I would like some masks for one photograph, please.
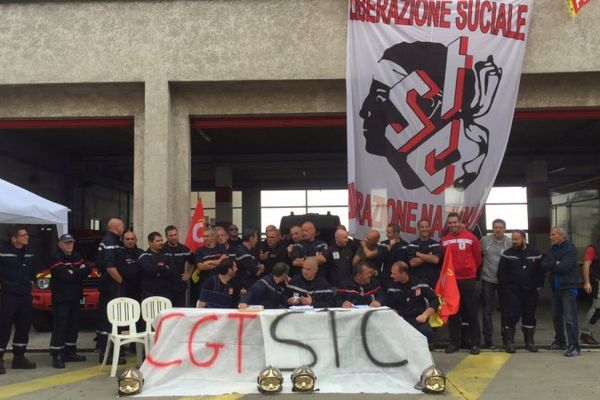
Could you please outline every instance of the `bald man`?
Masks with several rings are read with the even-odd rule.
[[[367,235],[366,239],[361,242],[361,246],[357,251],[353,261],[353,265],[356,266],[363,263],[370,267],[376,274],[381,272],[381,267],[384,253],[387,249],[387,246],[379,244],[380,234],[377,230],[371,230]]]
[[[99,362],[102,362],[106,346],[108,335],[111,329],[111,325],[107,318],[106,309],[108,302],[115,298],[125,295],[123,278],[119,272],[117,262],[122,259],[123,245],[121,240],[124,230],[124,225],[123,221],[117,218],[113,218],[108,221],[106,235],[99,245],[96,263],[98,271],[101,275],[99,309],[97,323],[97,347],[100,351],[99,358]],[[118,364],[124,364],[126,359],[121,359]]]
[[[328,247],[326,243],[320,240],[316,239],[316,229],[314,223],[307,221],[302,224],[302,241],[300,242],[301,248],[294,247],[290,256],[292,260],[292,268],[290,272],[291,277],[297,274],[302,270],[304,261],[306,257],[316,257],[319,267],[323,266],[326,263],[328,251]],[[319,271],[320,274],[325,273],[324,269]]]
[[[351,280],[353,267],[352,262],[355,253],[352,248],[348,233],[345,229],[337,229],[335,233],[335,242],[331,247],[328,256],[328,262],[327,262],[329,269],[327,278],[332,285],[337,288],[343,287]]]

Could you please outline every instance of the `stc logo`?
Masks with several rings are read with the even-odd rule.
[[[439,194],[452,185],[456,190],[464,190],[475,181],[480,172],[488,152],[489,132],[487,128],[477,123],[477,119],[487,114],[491,108],[502,76],[502,70],[495,64],[492,56],[473,65],[473,56],[468,53],[468,37],[460,37],[446,47],[442,44],[427,42],[399,43],[385,50],[377,65],[378,69],[373,78],[369,92],[362,105],[360,116],[364,120],[363,131],[366,141],[366,151],[372,154],[385,157],[398,174],[405,189],[416,189],[424,186],[433,194]]]

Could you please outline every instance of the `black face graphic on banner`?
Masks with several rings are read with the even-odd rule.
[[[495,64],[492,56],[473,65],[472,56],[468,54],[468,37],[461,37],[448,45],[427,42],[399,43],[385,50],[378,63],[379,71],[373,78],[370,90],[362,105],[360,115],[364,120],[363,126],[367,152],[385,157],[398,174],[405,189],[415,189],[425,186],[431,193],[438,194],[451,186],[459,190],[464,190],[475,181],[480,172],[488,152],[489,132],[487,128],[477,123],[477,119],[488,113],[493,103],[503,71]]]

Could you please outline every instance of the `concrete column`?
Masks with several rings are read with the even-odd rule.
[[[135,228],[141,237],[140,244],[145,246],[144,237],[151,231],[162,231],[168,224],[178,224],[185,229],[189,220],[190,160],[189,126],[182,125],[180,118],[171,116],[171,101],[168,81],[156,79],[145,83],[145,106],[143,122],[138,123],[136,118],[134,145],[134,214]]]
[[[215,170],[215,181],[216,223],[217,225],[227,227],[232,223],[232,186],[233,180],[231,167],[219,166]]]
[[[548,187],[547,164],[546,160],[534,160],[528,163],[526,176],[527,186],[527,191],[529,235],[529,243],[544,252],[550,247],[549,234],[551,226],[550,209],[551,205]]]
[[[261,219],[260,210],[260,189],[254,188],[243,189],[242,196],[242,219],[244,228],[253,229],[257,229],[259,232],[261,228],[260,223]]]

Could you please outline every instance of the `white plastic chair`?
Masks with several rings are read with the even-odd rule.
[[[136,300],[125,297],[121,297],[111,300],[107,305],[106,311],[108,319],[112,326],[112,330],[108,337],[106,349],[103,361],[100,369],[101,371],[106,364],[112,343],[114,345],[112,357],[112,363],[110,376],[115,378],[118,364],[121,346],[131,343],[138,343],[137,348],[137,361],[140,366],[142,362],[141,345],[146,345],[145,337],[147,336],[145,332],[138,333],[136,329],[136,323],[140,317],[140,305]],[[118,333],[119,327],[128,327],[128,332]],[[149,350],[145,348],[146,352]]]
[[[141,310],[142,318],[146,324],[145,338],[146,342],[145,345],[148,352],[154,344],[154,339],[155,333],[152,327],[152,323],[158,314],[163,310],[172,308],[172,302],[167,298],[159,296],[152,296],[143,300],[141,304]]]

